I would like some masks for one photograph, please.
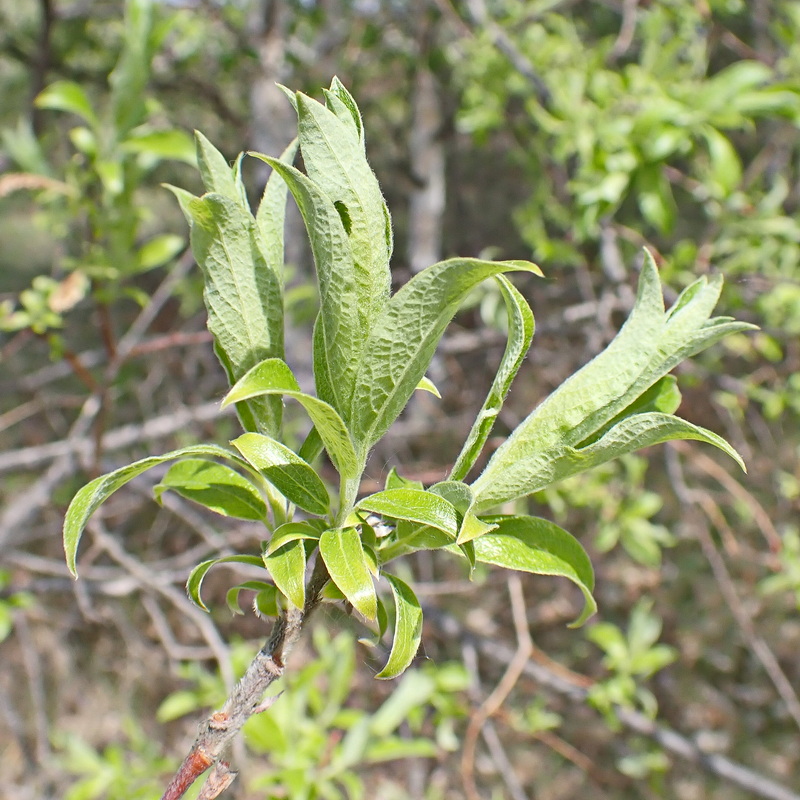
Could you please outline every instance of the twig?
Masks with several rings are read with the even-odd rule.
[[[775,656],[765,641],[756,633],[752,618],[739,597],[732,579],[723,559],[717,550],[707,526],[699,518],[699,514],[695,514],[697,522],[692,528],[708,561],[723,597],[749,647],[760,662],[796,724],[800,729],[800,701],[790,682]],[[682,467],[677,456],[673,450],[668,450],[667,455],[667,466],[673,489],[684,508],[703,510],[703,503],[699,500],[697,491],[689,489],[684,479]]]
[[[283,612],[276,622],[270,636],[226,701],[221,711],[214,712],[202,725],[194,744],[162,796],[162,800],[179,800],[202,773],[217,763],[226,746],[235,738],[245,723],[251,716],[264,710],[263,696],[268,687],[283,675],[288,654],[297,641],[307,620],[319,603],[321,590],[328,581],[328,575],[323,560],[318,557],[306,589],[306,601],[303,609],[290,609]],[[216,770],[208,778],[216,781]],[[213,799],[218,793],[205,795]]]
[[[531,83],[538,101],[543,105],[547,105],[550,99],[550,91],[529,60],[516,46],[501,27],[492,19],[484,0],[466,0],[466,6],[472,22],[477,27],[488,32],[494,45],[506,56],[516,70]]]
[[[178,408],[166,414],[149,419],[142,423],[125,425],[107,432],[103,435],[103,448],[105,452],[113,452],[149,440],[168,437],[178,431],[184,430],[192,423],[209,421],[231,412],[220,409],[218,402],[214,401],[196,406]],[[84,458],[90,456],[92,441],[87,437],[76,436],[71,433],[66,440],[0,453],[0,473],[5,471],[35,468],[42,464],[59,458],[77,456]]]
[[[528,628],[524,597],[519,575],[511,573],[508,578],[508,586],[517,641],[517,649],[500,681],[478,710],[472,715],[465,734],[461,763],[462,779],[466,796],[471,800],[480,800],[474,773],[475,757],[478,737],[485,722],[498,711],[522,674],[533,650],[533,645]]]
[[[615,714],[622,726],[635,733],[651,739],[672,755],[679,757],[728,782],[765,800],[800,800],[800,795],[768,777],[716,753],[709,753],[690,739],[634,710],[616,707]],[[513,659],[515,651],[504,643],[492,640],[484,636],[477,636],[468,631],[453,617],[430,608],[426,610],[426,617],[431,624],[438,625],[448,639],[461,641],[465,647],[473,647],[485,657],[496,663],[506,664]],[[587,690],[566,679],[541,663],[529,661],[524,666],[524,674],[536,681],[542,686],[576,703],[585,703]]]

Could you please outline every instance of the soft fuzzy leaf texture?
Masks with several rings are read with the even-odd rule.
[[[721,278],[701,278],[686,289],[666,313],[659,278],[653,257],[646,253],[635,306],[628,320],[608,348],[562,384],[520,424],[495,453],[473,486],[479,507],[488,508],[534,492],[554,482],[636,449],[672,439],[694,438],[718,446],[744,468],[741,458],[724,440],[710,432],[665,414],[635,412],[638,399],[681,361],[697,353],[731,333],[754,327],[725,317],[709,318],[721,291]],[[598,441],[591,444],[593,436],[617,416],[621,420]],[[622,413],[630,408],[631,416]]]

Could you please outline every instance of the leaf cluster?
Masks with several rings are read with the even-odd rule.
[[[197,445],[142,460],[96,479],[79,491],[66,514],[64,537],[68,563],[74,573],[78,542],[86,522],[103,501],[138,474],[165,461],[178,460],[156,488],[156,497],[171,489],[221,514],[264,522],[265,537],[260,554],[237,554],[200,563],[188,579],[188,593],[200,606],[202,578],[215,563],[240,562],[264,568],[265,578],[232,588],[228,602],[234,607],[242,590],[254,590],[260,613],[280,613],[285,606],[305,607],[307,563],[316,556],[330,577],[329,596],[343,599],[374,625],[377,639],[385,633],[390,618],[376,585],[383,579],[393,598],[394,635],[390,655],[378,678],[398,676],[411,663],[420,642],[423,612],[411,586],[388,569],[389,562],[418,550],[443,550],[465,560],[471,569],[479,562],[532,573],[566,577],[582,590],[585,607],[574,624],[580,624],[595,611],[593,566],[578,540],[552,522],[538,517],[493,513],[497,507],[643,447],[675,439],[694,439],[716,445],[743,466],[740,456],[718,435],[674,416],[681,398],[670,372],[677,364],[749,325],[711,315],[721,288],[721,279],[698,279],[666,310],[655,262],[645,254],[634,311],[609,347],[560,386],[511,433],[475,480],[467,482],[532,340],[535,325],[529,305],[504,274],[515,271],[542,274],[530,262],[453,258],[428,267],[391,295],[389,267],[393,245],[389,212],[366,158],[363,124],[355,100],[336,78],[321,101],[286,90],[298,118],[298,137],[279,158],[253,153],[273,170],[256,211],[251,210],[241,181],[242,156],[231,166],[204,136],[197,134],[197,158],[206,191],[200,198],[172,186],[190,226],[192,247],[203,274],[209,327],[231,387],[222,405],[235,404],[244,433],[227,447]],[[508,341],[499,369],[447,480],[426,488],[391,471],[381,492],[359,498],[359,486],[371,449],[400,414],[417,388],[431,388],[425,373],[446,327],[467,295],[489,277],[499,284],[508,318]],[[284,357],[283,225],[287,192],[292,194],[305,221],[316,266],[320,305],[313,336],[314,393],[303,389]],[[300,404],[313,426],[296,452],[282,440],[282,408],[287,398]],[[314,463],[324,449],[339,476],[338,494],[332,498]],[[292,165],[299,148],[305,172]]]

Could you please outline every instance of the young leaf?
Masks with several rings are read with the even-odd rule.
[[[185,459],[171,466],[160,483],[155,486],[153,490],[156,500],[160,501],[161,495],[167,490],[171,490],[222,515],[251,520],[263,520],[266,515],[266,505],[261,495],[251,482],[230,467],[204,459]]]
[[[201,589],[203,580],[208,571],[215,565],[223,563],[242,563],[263,568],[263,563],[261,559],[256,556],[246,555],[233,555],[212,559],[202,562],[193,569],[189,576],[186,586],[187,593],[190,599],[203,610],[208,611],[208,609],[203,602],[201,596]]]
[[[508,314],[508,338],[505,351],[491,387],[450,474],[451,480],[464,480],[475,462],[490,434],[510,386],[519,369],[530,346],[534,332],[534,318],[529,306],[521,294],[505,276],[497,276]]]
[[[70,81],[63,80],[54,82],[44,89],[35,99],[34,103],[37,108],[57,110],[69,112],[77,115],[84,119],[89,125],[96,129],[98,121],[92,105],[82,87],[77,83]]]
[[[265,256],[268,264],[283,284],[284,260],[284,239],[285,217],[288,187],[283,179],[277,172],[273,171],[268,178],[261,201],[256,212],[256,225],[262,237]],[[295,138],[280,156],[280,161],[289,164],[294,160],[299,145]]]
[[[409,666],[416,654],[421,640],[422,628],[422,610],[414,593],[408,585],[398,578],[385,572],[384,576],[390,584],[394,598],[396,609],[396,616],[394,636],[391,651],[386,665],[375,677],[383,679],[390,679],[398,676]]]
[[[338,78],[334,76],[329,90],[325,92],[326,100],[330,102],[331,110],[334,110],[343,120],[343,116],[337,110],[332,107],[333,103],[333,98],[336,98],[349,112],[361,143],[364,147],[364,134],[362,116],[354,98]]]
[[[195,131],[195,139],[197,151],[197,161],[203,183],[207,193],[219,194],[232,201],[240,203],[241,195],[236,183],[231,165],[218,149],[199,131]]]
[[[77,577],[76,564],[76,553],[80,538],[88,519],[108,497],[131,480],[147,470],[170,460],[195,456],[209,456],[223,458],[238,464],[245,464],[234,453],[214,445],[194,445],[160,455],[146,458],[94,479],[79,490],[72,500],[65,516],[63,536],[67,564],[72,574]]]
[[[266,614],[268,616],[277,616],[276,587],[272,584],[262,581],[245,581],[244,582],[233,587],[226,592],[226,603],[233,614],[240,615],[244,614],[239,604],[239,596],[241,591],[245,590],[256,591],[260,595],[264,595],[261,599],[259,606],[259,612],[264,614],[264,608],[270,605],[274,605],[274,613]],[[272,603],[270,604],[268,599],[271,595]]]
[[[305,601],[305,580],[306,558],[304,545],[302,540],[291,541],[269,553],[264,554],[263,561],[279,590],[298,608],[303,609]]]
[[[358,509],[369,511],[394,519],[400,519],[425,525],[441,530],[455,539],[458,533],[459,523],[458,513],[452,503],[440,496],[428,491],[406,488],[400,488],[379,492],[361,500],[357,505]]]
[[[292,541],[303,540],[318,540],[323,532],[327,527],[323,520],[306,520],[299,522],[290,522],[282,525],[275,529],[270,539],[266,550],[266,554],[270,554],[279,548]]]
[[[357,610],[368,619],[375,620],[377,612],[377,603],[375,589],[358,533],[354,527],[327,530],[320,537],[320,552],[332,580],[353,606]]]
[[[235,384],[223,401],[222,406],[263,395],[287,396],[297,400],[305,409],[312,421],[334,465],[343,478],[352,478],[358,474],[358,461],[348,432],[342,419],[330,405],[317,398],[302,392],[288,365],[279,359],[267,359],[254,367]]]
[[[142,121],[145,114],[145,89],[150,77],[150,66],[154,48],[152,39],[154,3],[150,0],[127,0],[125,7],[125,35],[119,59],[109,77],[112,111],[116,135],[122,138]]]
[[[625,409],[631,408],[644,393],[680,362],[734,331],[753,327],[743,323],[730,322],[727,318],[709,319],[720,292],[721,282],[701,279],[686,289],[669,312],[665,314],[660,283],[653,258],[647,254],[641,276],[636,304],[628,320],[612,343],[599,355],[566,381],[529,415],[494,454],[482,474],[473,485],[478,504],[485,508],[528,494],[546,485],[547,475],[562,474],[557,466],[563,459],[572,460],[571,450],[589,442]],[[705,432],[695,428],[690,438],[712,441]],[[626,452],[630,452],[645,444],[631,443]]]
[[[345,225],[354,262],[364,328],[368,329],[372,320],[383,308],[389,296],[390,286],[389,260],[391,256],[391,242],[386,239],[386,206],[376,178],[367,161],[358,133],[351,123],[343,122],[333,111],[302,93],[297,94],[299,140],[307,176],[333,201],[335,207],[345,209],[349,225]]]
[[[208,311],[208,327],[215,338],[215,344],[232,383],[239,379],[251,368],[264,359],[283,356],[283,315],[281,282],[262,252],[260,239],[253,216],[237,202],[219,194],[214,193],[189,201],[188,208],[192,216],[191,237],[192,250],[203,271],[205,284],[204,297]],[[275,397],[248,404],[260,431],[276,436],[280,425],[281,413],[280,398]]]
[[[311,180],[297,169],[276,159],[252,153],[256,157],[270,164],[286,183],[292,193],[304,219],[310,240],[318,277],[320,296],[320,311],[314,334],[314,371],[318,396],[336,409],[346,422],[357,364],[367,335],[363,310],[370,301],[360,291],[349,240],[339,213],[330,198]]]
[[[385,312],[377,319],[365,346],[357,375],[350,418],[354,439],[364,453],[385,433],[404,407],[425,373],[443,332],[464,298],[472,288],[485,279],[504,272],[522,269],[541,275],[539,268],[526,262],[493,262],[476,259],[451,259],[432,266],[416,275],[391,298]]]
[[[578,541],[569,533],[548,520],[527,516],[512,517],[497,517],[490,519],[499,527],[474,541],[476,561],[536,574],[566,577],[579,587],[584,596],[584,610],[571,627],[581,626],[596,610],[596,603],[591,593],[594,587],[594,575],[590,559]]]
[[[310,513],[318,515],[327,514],[330,506],[328,492],[324,484],[312,467],[284,445],[270,437],[255,433],[246,433],[231,442],[248,462],[261,472],[290,502]]]

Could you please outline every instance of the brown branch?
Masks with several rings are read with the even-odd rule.
[[[507,579],[517,640],[517,649],[499,683],[472,717],[466,731],[461,761],[462,779],[466,796],[471,800],[480,800],[474,773],[475,756],[478,738],[486,721],[500,709],[522,674],[534,650],[527,623],[525,603],[521,582],[518,574],[512,572]]]
[[[298,639],[307,620],[319,603],[321,591],[329,577],[322,558],[318,558],[307,585],[305,606],[302,610],[293,608],[283,612],[276,622],[268,640],[250,664],[244,675],[234,688],[221,710],[213,713],[202,725],[194,744],[162,796],[162,800],[179,800],[198,777],[213,765],[219,765],[219,760],[225,748],[237,735],[247,720],[267,707],[263,700],[264,691],[284,674],[286,658]],[[233,779],[227,764],[214,768],[206,782],[200,797],[216,798]],[[229,780],[220,789],[217,785],[221,778]]]

